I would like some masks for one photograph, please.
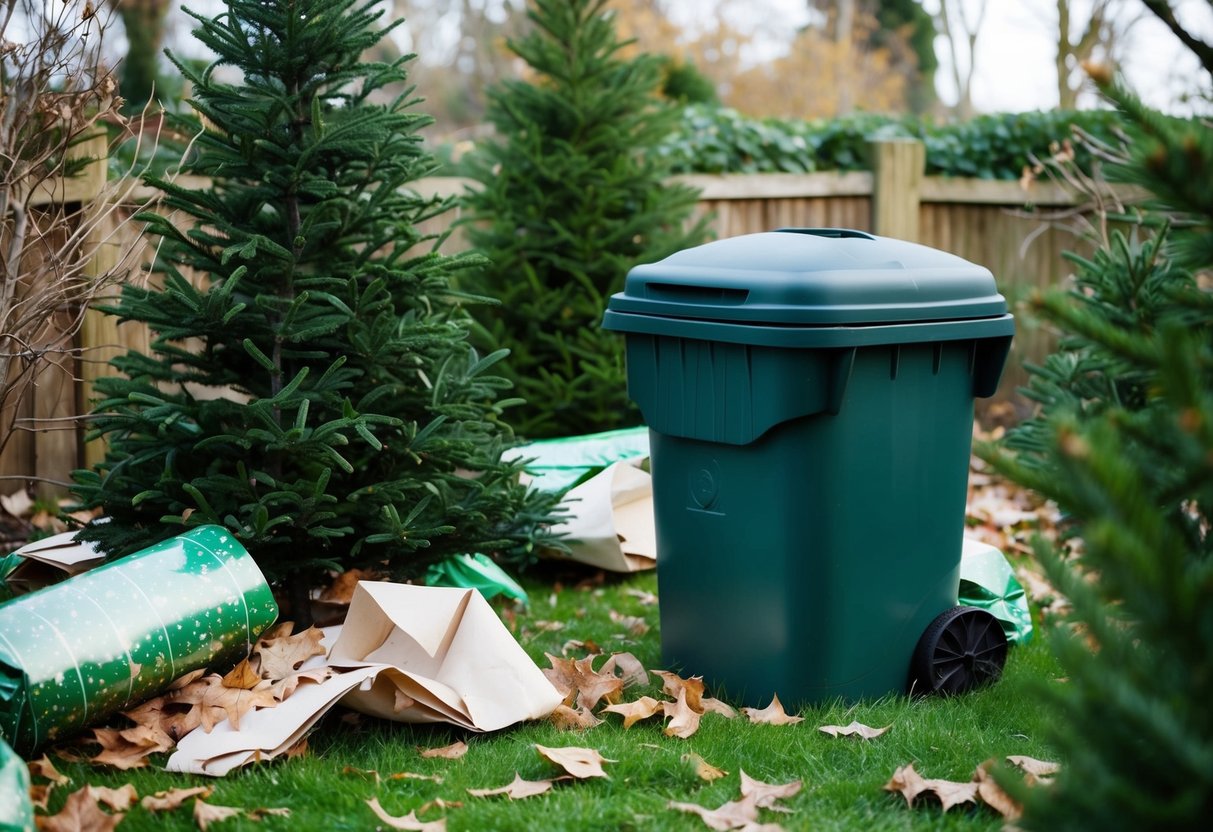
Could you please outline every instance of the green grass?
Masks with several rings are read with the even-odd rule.
[[[289,807],[290,818],[233,819],[215,829],[366,830],[382,826],[364,802],[375,796],[389,812],[401,816],[435,798],[463,802],[463,807],[426,811],[424,821],[446,815],[449,830],[706,830],[700,819],[667,809],[669,800],[692,802],[713,808],[739,797],[739,769],[770,783],[804,780],[803,792],[785,803],[795,814],[762,813],[762,820],[793,830],[998,830],[1002,819],[985,807],[958,807],[946,814],[924,798],[908,809],[902,797],[881,790],[897,766],[912,762],[924,777],[966,780],[986,758],[1015,754],[1057,759],[1046,738],[1049,717],[1029,688],[1060,675],[1052,656],[1039,638],[1012,651],[1003,681],[984,690],[952,699],[890,697],[848,706],[838,704],[801,711],[806,721],[792,726],[750,725],[742,716],[730,721],[710,713],[690,740],[664,737],[659,719],[641,722],[624,732],[617,716],[606,714],[607,723],[584,732],[560,732],[547,723],[527,724],[486,736],[451,728],[410,726],[367,719],[355,726],[342,722],[337,708],[311,736],[309,756],[248,767],[220,780],[171,774],[153,769],[124,772],[64,762],[59,768],[74,781],[55,793],[51,810],[57,810],[67,793],[86,783],[115,786],[131,781],[141,796],[166,788],[213,785],[210,803],[246,808]],[[544,651],[559,655],[567,639],[594,640],[607,652],[631,651],[650,669],[661,669],[656,606],[645,606],[624,591],[632,587],[656,592],[655,574],[608,579],[601,587],[553,589],[552,573],[526,580],[532,610],[517,617],[518,639],[542,667]],[[616,762],[606,767],[611,779],[563,783],[547,794],[521,801],[469,797],[465,789],[504,786],[517,772],[527,779],[542,779],[559,773],[533,751],[534,744],[590,746]],[[150,814],[137,807],[129,812],[120,829],[194,829],[189,803],[173,813]],[[893,725],[891,732],[871,741],[829,737],[816,729],[823,724],[846,724],[854,719],[872,726]],[[692,751],[730,774],[710,784],[700,780],[680,757]],[[382,782],[342,771],[348,766],[388,774],[404,771],[441,776],[441,783],[413,779]],[[422,759],[417,749],[449,744],[459,738],[469,743],[469,752],[460,760]],[[653,628],[643,637],[626,636],[609,617],[610,611],[643,616]],[[661,694],[657,677],[649,690],[628,689],[624,699]],[[564,621],[564,628],[553,633],[536,627],[536,621]]]

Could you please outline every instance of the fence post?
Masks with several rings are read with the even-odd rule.
[[[920,237],[920,197],[925,165],[925,146],[917,139],[895,138],[870,142],[873,166],[872,221],[874,234],[917,242]]]

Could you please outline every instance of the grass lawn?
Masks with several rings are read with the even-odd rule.
[[[342,720],[343,709],[335,709],[312,735],[307,756],[249,767],[218,780],[166,773],[152,768],[128,772],[56,761],[73,782],[53,794],[50,811],[57,811],[67,794],[86,783],[115,787],[132,782],[141,797],[159,790],[197,785],[214,786],[208,803],[243,808],[288,807],[291,817],[235,818],[213,827],[219,829],[365,830],[385,827],[365,804],[373,796],[393,815],[404,815],[437,798],[463,806],[426,809],[422,821],[446,817],[449,830],[707,829],[699,818],[667,809],[669,801],[694,802],[713,809],[739,797],[739,770],[770,784],[803,779],[804,789],[785,803],[792,815],[763,810],[760,820],[792,830],[1001,829],[1004,821],[989,808],[964,805],[942,814],[939,805],[921,797],[911,809],[901,796],[881,790],[897,767],[912,762],[923,777],[966,780],[985,759],[1013,754],[1056,760],[1045,736],[1049,717],[1028,688],[1060,674],[1048,650],[1038,637],[1030,645],[1012,649],[1003,681],[982,691],[953,699],[892,697],[848,706],[835,704],[803,711],[804,722],[787,726],[751,725],[743,715],[731,720],[710,713],[697,734],[686,740],[663,736],[660,719],[639,722],[625,732],[617,715],[603,714],[607,722],[584,732],[559,731],[549,723],[530,723],[486,736],[443,727],[417,727],[367,719],[354,724]],[[550,572],[526,578],[532,609],[517,616],[516,636],[543,668],[545,651],[558,655],[568,639],[593,640],[606,652],[631,651],[648,669],[661,669],[657,610],[626,590],[656,591],[655,573],[608,579],[601,585],[559,588]],[[592,747],[616,762],[605,766],[611,778],[562,783],[549,793],[519,801],[468,796],[466,789],[504,787],[516,774],[533,781],[561,773],[535,753],[533,745]],[[120,829],[195,829],[190,801],[174,812],[151,814],[135,806]],[[874,727],[893,725],[889,733],[870,741],[826,736],[817,727],[856,720]],[[445,745],[461,738],[470,750],[458,760],[422,759],[418,749]],[[690,751],[730,774],[711,783],[699,779],[682,757]],[[611,612],[645,618],[651,629],[642,636],[627,635],[609,616]],[[645,693],[661,699],[660,680],[654,676],[650,690],[627,689],[623,699],[630,701]],[[436,776],[440,781],[385,778],[399,771]],[[384,779],[348,771],[347,767],[380,772]],[[541,622],[563,622],[563,629],[553,630]]]

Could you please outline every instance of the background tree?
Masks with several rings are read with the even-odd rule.
[[[939,0],[939,8],[936,13],[939,32],[944,38],[949,55],[951,78],[956,90],[957,100],[954,110],[959,117],[966,118],[973,115],[972,87],[978,56],[977,45],[989,0],[979,0],[974,7],[963,0]]]
[[[112,362],[122,375],[99,382],[94,432],[108,440],[108,455],[95,469],[76,472],[76,491],[85,505],[101,507],[111,519],[84,532],[112,554],[125,553],[197,524],[222,523],[247,547],[272,580],[288,580],[296,625],[307,618],[307,590],[321,569],[374,566],[400,576],[416,575],[430,562],[455,553],[509,551],[522,559],[551,502],[516,485],[518,465],[501,463],[500,452],[512,435],[498,419],[505,382],[487,372],[503,353],[478,354],[465,341],[469,324],[449,281],[452,273],[480,262],[475,256],[441,257],[416,225],[445,211],[449,202],[418,197],[407,185],[435,167],[416,134],[426,122],[408,91],[384,103],[372,103],[379,89],[406,81],[406,59],[362,64],[360,56],[386,35],[369,0],[232,0],[214,20],[199,17],[195,35],[219,57],[201,74],[169,56],[193,86],[196,114],[173,119],[179,133],[198,137],[182,158],[182,172],[209,178],[208,188],[188,189],[149,179],[166,194],[165,204],[188,220],[183,229],[161,213],[142,216],[161,241],[154,267],[163,285],[124,286],[120,301],[107,310],[123,320],[144,321],[155,335],[149,355],[132,351]],[[218,80],[218,66],[240,70],[237,84]]]
[[[622,339],[600,329],[608,297],[621,289],[628,269],[641,262],[651,262],[704,240],[704,222],[685,228],[698,195],[692,189],[667,183],[668,163],[651,149],[672,130],[677,114],[655,96],[661,76],[661,59],[648,54],[626,59],[603,0],[537,0],[529,13],[533,31],[508,46],[528,66],[528,79],[507,81],[489,90],[489,118],[501,138],[472,156],[469,168],[480,186],[466,195],[469,238],[491,263],[468,277],[471,288],[501,299],[501,305],[481,312],[476,343],[510,347],[508,373],[527,405],[512,415],[519,432],[531,438],[588,433],[637,423],[640,417],[626,395]]]
[[[1131,126],[1124,157],[1108,166],[1108,177],[1142,186],[1152,194],[1132,236],[1114,231],[1091,260],[1077,260],[1079,281],[1071,292],[1050,294],[1039,303],[1039,312],[1066,335],[1061,352],[1034,370],[1029,392],[1042,402],[1041,415],[1012,432],[1007,451],[982,451],[998,469],[1053,500],[1072,521],[1073,544],[1058,551],[1039,541],[1034,548],[1049,577],[1074,606],[1067,625],[1054,628],[1053,643],[1069,683],[1049,686],[1045,694],[1059,709],[1056,740],[1067,759],[1057,782],[1049,789],[1019,790],[1027,811],[1021,824],[1031,829],[1197,829],[1213,814],[1213,656],[1207,648],[1213,624],[1213,297],[1197,276],[1213,270],[1213,198],[1204,184],[1213,165],[1213,131],[1205,121],[1170,119],[1148,108],[1102,66],[1092,76]],[[1213,72],[1212,50],[1202,55],[1205,71]]]
[[[152,96],[163,97],[162,75],[159,69],[159,59],[165,38],[169,13],[172,7],[172,0],[108,0],[108,4],[121,18],[128,43],[126,53],[121,60],[119,87],[127,102],[127,111],[141,112]]]

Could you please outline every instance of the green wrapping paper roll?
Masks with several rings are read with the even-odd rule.
[[[63,582],[0,605],[0,736],[23,754],[158,693],[183,674],[212,665],[234,664],[248,653],[260,632],[274,622],[278,611],[272,593],[252,558],[224,527],[202,526]]]

